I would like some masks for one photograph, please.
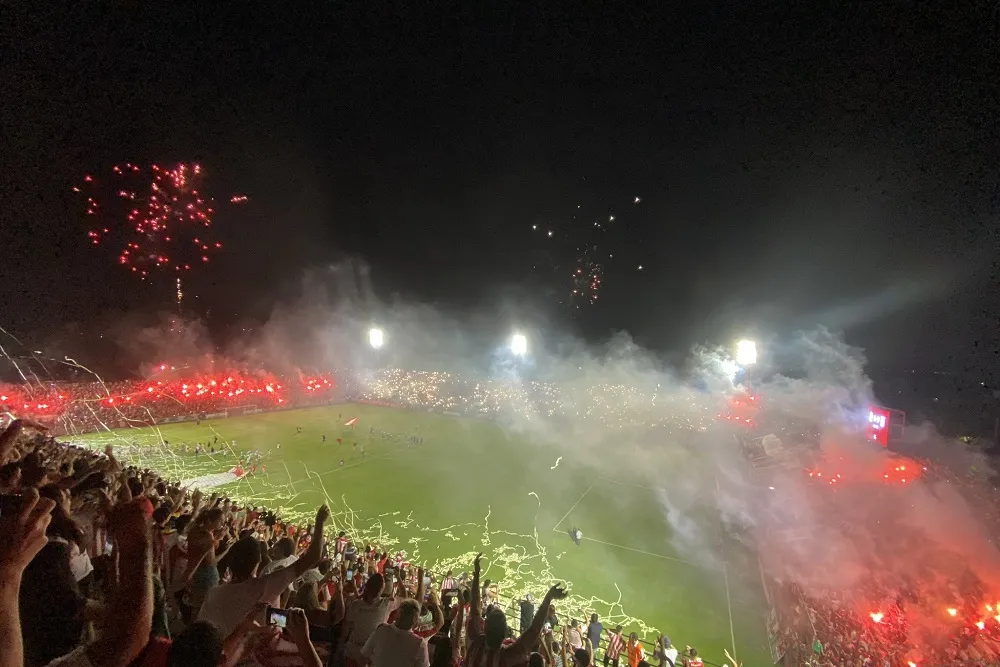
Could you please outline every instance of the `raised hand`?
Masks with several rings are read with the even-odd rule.
[[[51,512],[56,502],[46,498],[40,498],[36,489],[30,488],[20,498],[20,505],[16,512],[11,512],[0,518],[0,534],[3,538],[0,542],[0,576],[4,577],[13,576],[18,578],[34,557],[47,543],[46,529],[51,519]]]
[[[301,645],[310,641],[309,632],[309,625],[304,610],[296,608],[288,609],[288,615],[286,629],[288,633],[297,645]]]
[[[146,516],[139,501],[134,500],[118,506],[111,514],[108,519],[108,530],[121,546],[138,546],[144,544],[149,536],[149,531]]]
[[[316,525],[318,526],[325,523],[329,519],[330,515],[330,510],[328,506],[324,504],[318,509],[316,517]]]
[[[568,596],[568,592],[562,583],[557,583],[550,588],[547,594],[548,600],[558,600],[563,599]]]

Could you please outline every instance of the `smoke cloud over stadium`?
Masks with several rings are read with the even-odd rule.
[[[760,363],[744,369],[735,365],[729,343],[696,346],[682,365],[673,367],[620,331],[599,346],[588,346],[540,312],[529,312],[512,299],[485,313],[448,312],[430,305],[377,298],[364,263],[349,262],[305,273],[293,297],[278,305],[264,324],[248,326],[220,348],[201,321],[165,313],[154,323],[122,320],[112,334],[122,354],[136,361],[138,374],[152,378],[168,373],[231,368],[289,376],[333,372],[357,397],[399,404],[430,403],[439,387],[458,387],[471,397],[468,409],[492,416],[514,437],[537,443],[537,454],[526,466],[587,469],[597,488],[608,475],[648,488],[661,510],[663,524],[646,528],[682,559],[724,574],[726,590],[752,586],[757,578],[798,586],[811,594],[835,594],[838,603],[864,616],[905,598],[911,633],[929,646],[940,633],[943,611],[984,592],[1000,598],[1000,554],[977,518],[977,512],[938,469],[956,470],[986,481],[993,475],[984,457],[959,442],[947,441],[928,426],[913,427],[892,452],[870,441],[866,433],[869,406],[878,402],[866,373],[864,354],[823,328],[759,341]],[[539,504],[588,493],[553,472],[551,486],[538,490]],[[397,382],[399,370],[428,374],[419,401]],[[510,352],[513,332],[524,334],[528,348],[523,355]],[[376,349],[367,340],[371,328],[383,331],[384,343]],[[607,502],[623,515],[631,510],[609,493]]]

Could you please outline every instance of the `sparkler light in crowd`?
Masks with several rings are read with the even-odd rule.
[[[512,353],[517,356],[524,356],[527,351],[527,339],[523,334],[515,333],[512,337],[510,347]]]
[[[370,328],[368,335],[368,340],[371,347],[377,350],[383,346],[384,342],[384,335],[382,330],[378,328]]]
[[[147,167],[127,163],[115,166],[105,175],[86,174],[81,184],[72,189],[84,198],[88,238],[94,246],[109,246],[117,252],[116,261],[142,280],[150,279],[154,271],[177,273],[189,271],[208,262],[223,249],[223,244],[213,239],[211,233],[215,211],[213,199],[203,191],[204,170],[197,164],[180,163],[171,169],[154,164]],[[234,204],[245,202],[247,197],[240,195],[229,200]]]

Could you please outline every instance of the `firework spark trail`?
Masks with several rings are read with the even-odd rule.
[[[21,377],[24,382],[30,387],[30,383],[17,363],[5,350],[1,344],[0,346],[0,353],[10,361]]]
[[[152,164],[147,170],[136,165],[114,166],[107,178],[86,175],[83,184],[72,189],[85,198],[84,212],[88,225],[87,236],[94,247],[110,244],[117,246],[116,262],[144,281],[152,271],[190,271],[193,266],[205,264],[222,249],[222,244],[209,238],[215,212],[213,199],[199,191],[203,175],[200,165],[181,163],[171,169]],[[248,199],[240,194],[229,199],[230,204],[242,204]],[[178,300],[181,295],[178,278]]]
[[[62,363],[81,370],[94,376],[107,396],[111,399],[112,395],[102,378],[95,372],[79,363],[74,359],[64,355]],[[90,411],[93,415],[96,421],[102,425],[109,433],[111,430],[97,415],[91,406],[89,401],[81,401]],[[124,419],[128,422],[135,421],[128,418],[122,413],[116,404],[113,409]]]

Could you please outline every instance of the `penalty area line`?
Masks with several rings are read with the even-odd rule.
[[[558,527],[568,516],[590,491],[594,487],[593,483],[587,490],[585,490],[578,500],[574,503],[553,528],[553,531],[558,532]]]
[[[660,487],[650,486],[623,481],[608,477],[603,476],[599,476],[599,479],[618,485],[651,490],[666,490],[665,487]]]
[[[584,536],[580,539],[590,541],[611,547],[622,549],[636,553],[681,563],[698,568],[699,564],[675,557],[646,551],[618,544],[608,542]]]

